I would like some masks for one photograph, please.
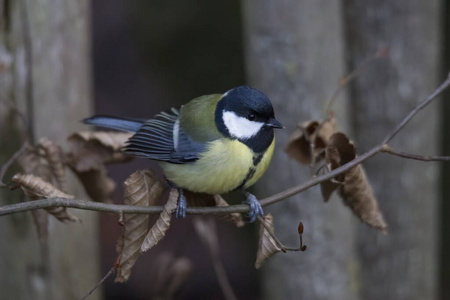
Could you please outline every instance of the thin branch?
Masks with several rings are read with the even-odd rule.
[[[334,102],[337,98],[342,89],[348,85],[366,66],[377,59],[386,57],[388,53],[388,48],[385,47],[381,49],[373,56],[364,61],[348,74],[342,78],[340,80],[338,85],[335,89],[332,95],[325,103],[324,109],[324,113],[327,113],[330,109]]]
[[[0,170],[0,187],[6,187],[7,185],[3,182],[3,178],[5,175],[5,174],[9,168],[17,159],[23,152],[26,148],[28,146],[28,142],[24,142],[20,149],[14,153],[12,157],[4,164]]]
[[[392,132],[388,134],[381,144],[383,145],[388,143],[410,120],[411,118],[437,97],[446,89],[450,86],[450,72],[446,80],[430,95],[419,103],[403,120]]]
[[[33,210],[42,208],[57,207],[66,207],[80,209],[114,213],[118,214],[122,213],[127,214],[154,214],[163,212],[163,206],[155,206],[143,207],[127,205],[121,205],[79,200],[75,199],[56,198],[45,199],[18,203],[0,207],[0,216]],[[358,157],[345,165],[335,169],[329,173],[314,177],[306,182],[298,185],[282,192],[261,200],[260,202],[262,206],[267,206],[290,197],[324,181],[328,180],[352,168],[380,152],[380,147],[375,147],[370,151]],[[250,210],[248,205],[241,204],[222,207],[188,207],[186,213],[199,215],[202,214],[219,214],[244,213]]]
[[[263,227],[264,227],[267,232],[273,239],[282,252],[286,253],[288,251],[296,252],[297,251],[305,251],[306,249],[306,245],[303,245],[302,238],[302,234],[300,234],[300,246],[298,247],[289,247],[284,245],[276,236],[274,231],[272,227],[269,226],[263,218],[259,216],[258,220]]]
[[[81,300],[84,300],[88,298],[93,292],[97,290],[100,285],[109,277],[116,271],[116,268],[113,266],[105,276],[97,283],[95,287],[90,290],[87,295],[82,298]]]
[[[396,151],[388,145],[386,145],[388,144],[384,145],[381,151],[381,152],[386,153],[404,158],[422,161],[426,162],[437,161],[450,161],[450,156],[425,156],[414,154],[404,152],[400,151]]]
[[[331,179],[353,168],[372,157],[380,152],[381,146],[377,146],[362,155],[357,157],[353,160],[346,164],[328,173],[318,176],[314,177],[303,183],[288,189],[284,191],[264,199],[260,200],[261,205],[264,207],[275,203],[290,197],[310,188],[320,183]]]

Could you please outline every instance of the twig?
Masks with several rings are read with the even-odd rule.
[[[372,57],[369,58],[360,64],[352,71],[348,74],[342,78],[340,80],[338,85],[335,89],[332,95],[325,103],[324,109],[324,113],[327,113],[339,94],[343,88],[349,84],[356,76],[358,76],[362,69],[366,67],[368,64],[377,59],[380,58],[386,57],[388,52],[388,48],[382,48]]]
[[[96,290],[97,290],[100,285],[110,276],[116,271],[116,267],[114,265],[109,271],[96,285],[96,286],[91,289],[86,296],[85,296],[80,300],[84,300],[86,299]]]
[[[9,168],[17,159],[23,152],[26,148],[28,146],[28,142],[24,142],[20,149],[14,153],[12,157],[4,164],[0,170],[0,187],[6,187],[7,185],[3,182],[3,178],[5,174]]]
[[[400,151],[396,151],[388,145],[386,145],[388,144],[384,145],[381,151],[381,152],[386,153],[404,158],[422,161],[426,162],[437,161],[450,161],[450,156],[425,156],[414,154],[404,152]]]
[[[265,221],[262,217],[258,217],[258,220],[263,227],[265,228],[268,233],[274,240],[277,244],[278,247],[282,249],[280,250],[285,253],[285,252],[290,251],[304,251],[302,246],[301,234],[300,237],[300,247],[297,247],[299,248],[285,246],[276,236],[273,230]]]
[[[446,89],[450,86],[450,73],[449,73],[446,80],[430,95],[425,99],[420,102],[419,103],[403,120],[392,132],[388,134],[381,144],[383,145],[388,143],[410,120],[411,118],[437,97]]]

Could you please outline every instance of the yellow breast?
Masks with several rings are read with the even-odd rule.
[[[275,139],[265,153],[256,167],[253,165],[255,155],[251,149],[237,140],[221,139],[208,143],[207,149],[198,160],[192,163],[184,164],[173,164],[162,162],[160,164],[167,178],[178,186],[194,192],[213,194],[221,194],[229,192],[239,187],[247,188],[256,182],[263,174],[269,165],[273,152]]]

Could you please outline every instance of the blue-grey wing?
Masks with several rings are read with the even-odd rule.
[[[204,150],[205,145],[195,141],[187,135],[183,129],[179,125],[179,109],[173,108],[171,110],[160,113],[153,118],[145,122],[142,126],[128,141],[124,149],[125,152],[134,156],[146,158],[161,161],[166,161],[171,163],[182,164],[194,161],[200,157],[200,153]]]

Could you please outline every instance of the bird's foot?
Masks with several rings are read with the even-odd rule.
[[[244,192],[245,196],[246,196],[246,200],[243,201],[243,204],[246,204],[250,206],[250,211],[244,214],[244,220],[248,223],[253,223],[256,219],[259,216],[263,216],[264,214],[262,207],[260,203],[256,197],[252,194],[247,192]]]
[[[176,218],[184,218],[186,217],[186,213],[187,205],[186,197],[184,196],[183,189],[180,188],[178,191],[179,191],[179,193],[177,205],[175,214]]]

